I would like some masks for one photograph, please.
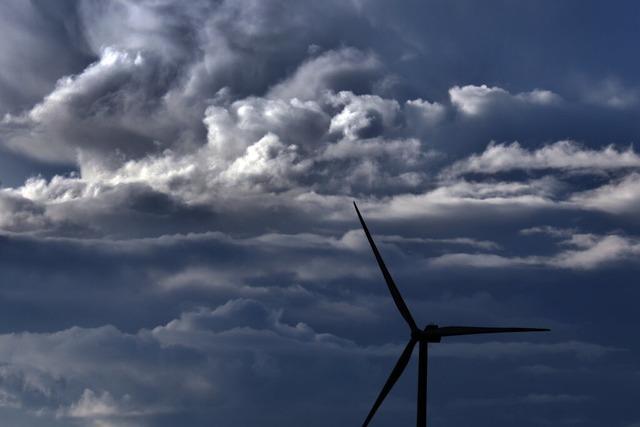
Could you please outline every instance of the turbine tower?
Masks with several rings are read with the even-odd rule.
[[[416,344],[419,348],[418,379],[417,408],[417,427],[427,427],[427,375],[428,343],[439,343],[443,337],[481,334],[549,331],[549,329],[538,328],[502,327],[439,326],[431,323],[422,329],[418,327],[384,263],[364,220],[355,202],[354,206],[361,224],[395,304],[410,329],[411,335],[409,340],[371,409],[364,422],[363,427],[367,426],[386,397],[406,367]]]

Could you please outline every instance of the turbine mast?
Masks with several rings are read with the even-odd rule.
[[[427,423],[427,381],[428,359],[428,342],[422,338],[419,342],[419,353],[418,376],[418,386],[417,409],[417,427],[426,427]]]

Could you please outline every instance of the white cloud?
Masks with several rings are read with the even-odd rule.
[[[65,176],[57,175],[48,180],[38,177],[27,180],[23,186],[6,190],[5,194],[30,203],[41,212],[44,224],[66,222],[89,222],[88,215],[104,214],[105,205],[126,200],[126,193],[155,193],[184,206],[211,206],[222,198],[227,199],[229,205],[243,199],[243,194],[258,197],[275,192],[284,193],[279,199],[273,197],[270,203],[293,204],[293,198],[305,193],[322,193],[324,198],[361,189],[384,192],[421,188],[426,176],[422,169],[431,156],[418,139],[401,137],[404,127],[402,117],[404,113],[397,102],[372,95],[357,96],[349,92],[332,93],[328,92],[317,101],[286,100],[249,97],[227,104],[211,106],[206,110],[204,122],[208,130],[207,144],[196,147],[171,148],[136,159],[125,158],[115,162],[82,150],[77,159],[81,172]],[[5,229],[17,230],[17,204],[3,204]],[[107,54],[98,67],[139,60],[117,52]],[[379,122],[370,123],[367,114],[372,111]],[[50,99],[67,100],[67,95],[57,94]],[[107,208],[117,212],[116,205]],[[84,74],[73,81],[83,79]]]
[[[291,177],[302,174],[311,166],[310,162],[298,161],[297,146],[293,145],[285,146],[275,134],[268,134],[248,148],[243,156],[239,157],[221,174],[221,178],[231,186],[241,188],[245,185],[251,188],[257,186],[268,191],[291,188],[293,185]]]
[[[485,85],[478,86],[472,85],[461,86],[454,86],[449,90],[449,94],[451,102],[455,107],[463,113],[470,116],[476,116],[484,113],[495,106],[502,105],[516,105],[520,104],[527,105],[539,105],[543,106],[558,103],[561,99],[558,95],[550,91],[536,89],[530,92],[519,93],[514,95],[499,87],[489,87]]]
[[[155,101],[157,105],[146,104],[150,92],[160,90],[161,83],[153,59],[143,58],[141,53],[105,48],[96,62],[77,75],[61,78],[53,91],[29,111],[19,116],[6,115],[1,123],[10,129],[6,143],[12,149],[23,152],[40,160],[67,163],[75,163],[81,153],[99,152],[103,156],[116,148],[130,156],[155,150],[153,140],[162,141],[166,147],[177,141],[166,141],[167,133],[177,135],[165,121],[165,112],[158,109],[162,102]],[[111,152],[106,161],[116,160]],[[149,110],[156,110],[157,114]]]
[[[101,394],[96,394],[92,389],[85,389],[77,402],[72,403],[68,408],[67,415],[73,418],[99,418],[120,415],[122,411],[118,404],[108,391],[106,391]]]
[[[297,99],[285,100],[250,97],[233,102],[230,106],[211,106],[206,110],[204,121],[208,131],[208,143],[216,157],[220,157],[225,160],[232,159],[243,153],[248,146],[264,137],[269,133],[276,135],[288,144],[298,144],[310,148],[317,144],[328,130],[330,121],[330,117],[324,112],[321,105],[316,101],[301,102]]]
[[[436,102],[430,102],[419,98],[412,100],[408,100],[405,107],[409,122],[413,124],[418,128],[425,127],[431,127],[436,125],[443,120],[446,114],[446,107],[443,105]]]
[[[525,235],[545,234],[549,235],[553,237],[562,238],[572,238],[575,234],[577,230],[571,229],[567,229],[559,228],[546,225],[548,226],[542,226],[532,227],[525,229],[520,230],[520,234]]]
[[[499,249],[500,245],[492,241],[472,239],[473,238],[430,238],[408,237],[393,235],[376,235],[376,241],[395,243],[411,243],[445,245],[457,245],[474,247],[478,249],[491,250]],[[367,247],[366,239],[365,239],[361,230],[352,230],[343,236],[343,240],[349,239],[351,241],[356,235],[361,244],[362,247]]]
[[[316,57],[308,59],[297,69],[295,73],[283,81],[274,86],[269,92],[270,97],[286,99],[296,98],[304,100],[318,99],[326,90],[341,90],[352,84],[354,80],[360,80],[363,85],[371,87],[375,77],[380,76],[382,65],[377,56],[369,52],[363,52],[354,48],[347,47],[328,51]]]
[[[343,91],[329,98],[331,105],[343,109],[332,118],[329,132],[339,132],[348,140],[364,139],[377,136],[399,127],[400,107],[397,101],[386,99],[373,95],[363,95],[357,96],[350,92]]]
[[[595,150],[585,148],[573,141],[561,141],[533,150],[524,149],[517,141],[510,144],[489,144],[483,153],[479,155],[475,154],[450,166],[443,174],[450,176],[455,176],[467,173],[476,173],[491,174],[519,169],[524,170],[556,169],[563,170],[594,170],[598,171],[640,167],[640,156],[630,147],[626,150],[618,150],[615,146],[611,145]]]
[[[562,208],[551,198],[556,191],[557,183],[554,179],[543,179],[524,182],[474,182],[462,180],[457,181],[443,182],[436,188],[421,194],[406,194],[396,195],[384,203],[372,203],[370,216],[376,218],[458,217],[485,215],[489,212],[508,212],[512,214],[544,208]]]
[[[547,267],[580,270],[589,270],[640,257],[640,241],[635,238],[611,234],[607,235],[579,234],[562,233],[556,234],[556,238],[562,236],[566,239],[558,243],[562,247],[571,247],[550,255],[523,256],[517,257],[504,255],[481,253],[449,253],[430,259],[428,264],[434,267],[447,267],[464,266],[478,268],[531,267]]]
[[[423,155],[419,141],[414,139],[400,140],[388,140],[377,138],[364,141],[361,140],[355,141],[345,139],[333,144],[328,145],[320,157],[323,160],[355,159],[370,158],[383,158],[406,162],[407,166],[411,166],[419,163]]]
[[[508,97],[509,93],[503,89],[498,87],[488,87],[485,85],[478,86],[468,85],[463,87],[455,86],[449,90],[451,103],[464,113],[470,115],[478,115],[497,98]]]
[[[436,267],[452,267],[461,266],[479,268],[498,268],[524,266],[537,263],[535,259],[527,258],[511,257],[493,254],[461,253],[449,253],[434,258],[429,261],[429,265]]]
[[[586,242],[578,240],[584,247],[574,250],[563,251],[548,261],[550,265],[563,268],[582,269],[591,269],[599,267],[606,264],[640,256],[640,241],[615,235],[607,235],[595,239],[591,242]]]
[[[571,198],[571,202],[584,208],[597,210],[615,214],[633,214],[640,211],[640,174],[634,172],[628,175],[616,182],[609,183],[595,189],[574,194]]]

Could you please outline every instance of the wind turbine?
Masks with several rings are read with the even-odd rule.
[[[410,339],[379,394],[364,422],[363,427],[368,425],[385,398],[405,369],[411,357],[414,348],[417,343],[419,347],[418,383],[417,410],[417,427],[427,427],[427,375],[428,343],[439,343],[443,337],[480,334],[549,331],[549,329],[537,328],[507,327],[440,326],[433,324],[429,324],[423,330],[418,327],[385,265],[355,201],[354,206],[361,224],[395,304],[402,316],[409,326],[411,333]]]

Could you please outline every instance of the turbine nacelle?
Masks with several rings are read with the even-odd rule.
[[[433,324],[429,324],[422,329],[423,330],[417,329],[412,331],[411,338],[417,341],[422,341],[430,343],[437,343],[441,342],[442,335],[439,333],[439,329],[438,325]]]

